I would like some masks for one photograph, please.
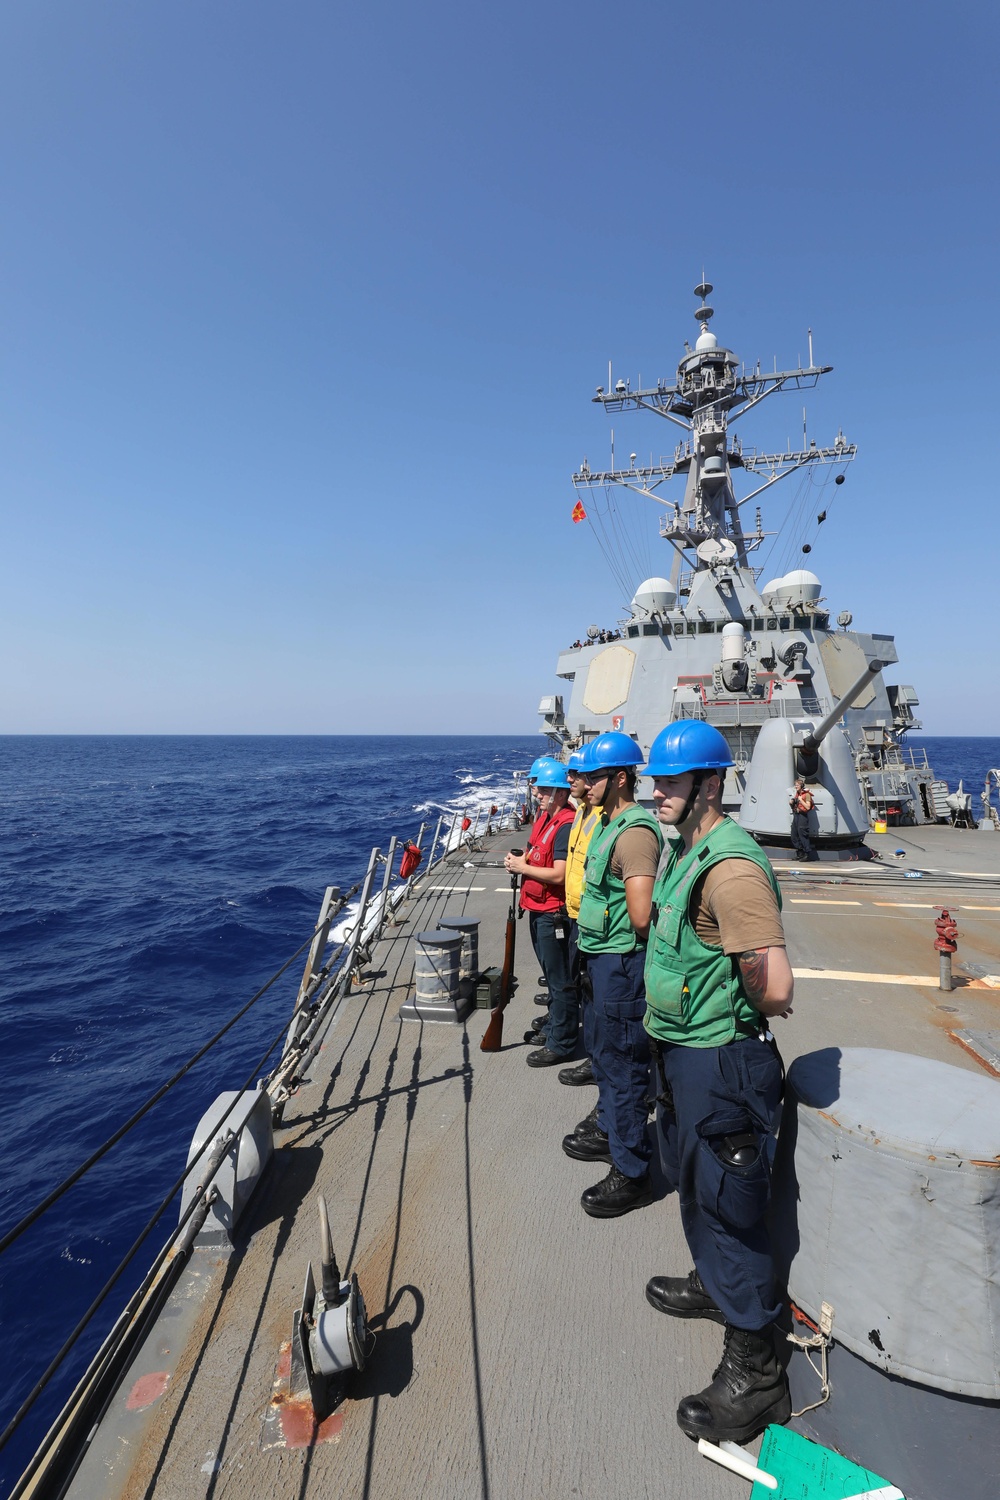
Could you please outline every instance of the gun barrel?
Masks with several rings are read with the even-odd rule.
[[[830,731],[865,688],[882,669],[885,663],[878,659],[872,659],[867,665],[865,670],[839,700],[834,707],[809,733],[803,743],[802,748],[807,753],[813,751],[826,738]]]

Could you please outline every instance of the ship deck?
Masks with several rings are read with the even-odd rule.
[[[502,868],[488,867],[517,836],[501,835],[480,855],[454,855],[426,877],[378,947],[366,980],[335,1015],[307,1085],[289,1102],[271,1163],[233,1256],[198,1250],[98,1432],[70,1493],[76,1497],[156,1496],[158,1500],[334,1496],[504,1500],[542,1496],[683,1500],[747,1495],[748,1483],[702,1459],[674,1423],[678,1398],[708,1382],[721,1344],[717,1325],[666,1319],[647,1305],[642,1290],[652,1273],[685,1273],[689,1265],[675,1202],[663,1194],[653,1206],[611,1221],[588,1219],[578,1196],[606,1170],[567,1159],[559,1142],[596,1101],[594,1087],[561,1087],[554,1070],[527,1069],[522,1033],[534,1015],[535,964],[524,923],[518,929],[519,990],[506,1014],[503,1050],[485,1055],[478,1047],[489,1013],[475,1010],[463,1026],[399,1020],[413,972],[412,936],[446,912],[480,915],[480,965],[500,964],[509,883]],[[817,1047],[858,1044],[923,1054],[975,1072],[981,1065],[948,1035],[956,1029],[1000,1030],[1000,996],[981,975],[1000,972],[1000,837],[936,828],[901,829],[870,841],[886,856],[881,864],[814,864],[798,871],[780,860],[788,943],[797,977],[794,1016],[774,1026],[786,1060]],[[316,1194],[326,1194],[340,1266],[357,1272],[377,1338],[369,1363],[318,1435],[285,1398],[282,1364],[309,1259],[318,1261]],[[943,902],[959,909],[958,987],[947,996],[938,990],[932,907]],[[924,869],[922,879],[903,880],[900,866]]]

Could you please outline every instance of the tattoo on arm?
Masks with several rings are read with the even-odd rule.
[[[755,1005],[764,999],[767,990],[768,974],[768,948],[745,951],[738,956],[738,961],[748,998]]]

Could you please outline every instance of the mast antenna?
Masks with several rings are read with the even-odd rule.
[[[813,342],[812,329],[808,328],[809,365],[810,369],[814,368],[813,347]]]

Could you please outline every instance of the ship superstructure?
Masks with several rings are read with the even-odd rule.
[[[592,398],[610,414],[648,410],[685,432],[672,455],[640,468],[633,452],[628,467],[593,471],[585,460],[572,478],[579,495],[591,505],[596,493],[626,490],[665,506],[658,534],[671,550],[669,575],[642,580],[613,639],[593,628],[587,641],[561,653],[556,670],[570,691],[542,699],[543,729],[562,749],[571,749],[609,728],[625,729],[646,751],[657,732],[670,720],[696,716],[719,728],[731,746],[736,772],[727,779],[727,805],[761,837],[783,837],[788,831],[787,788],[795,774],[805,774],[814,789],[818,838],[829,844],[856,842],[872,821],[924,822],[947,816],[944,794],[923,757],[903,752],[902,736],[919,725],[912,712],[918,700],[912,687],[885,683],[882,670],[898,661],[892,635],[854,631],[847,611],[833,619],[818,576],[802,566],[763,582],[754,558],[766,537],[759,507],[749,530],[745,508],[771,486],[796,471],[827,468],[838,485],[857,448],[840,433],[828,447],[806,440],[798,451],[766,452],[745,448],[733,425],[776,392],[810,390],[832,367],[814,363],[810,332],[808,365],[768,372],[742,366],[711,330],[710,283],[695,287],[699,336],[680,361],[674,383],[634,389],[622,378]],[[683,498],[670,501],[660,490],[672,478],[684,480]],[[735,478],[760,481],[738,496]]]

